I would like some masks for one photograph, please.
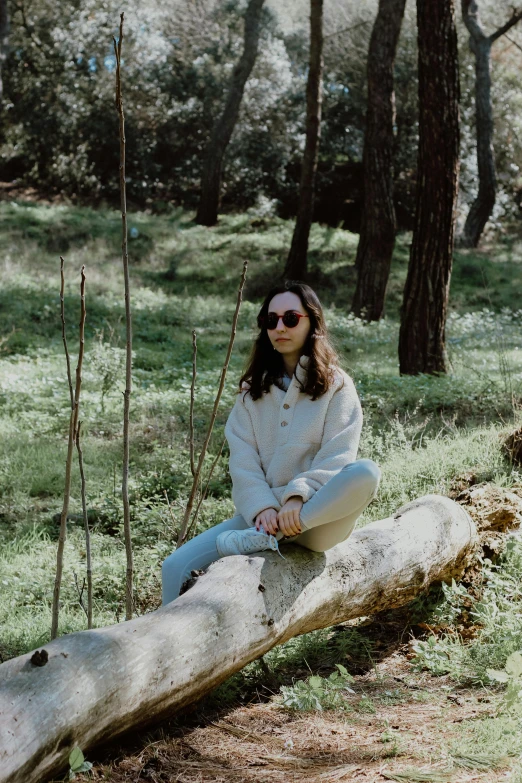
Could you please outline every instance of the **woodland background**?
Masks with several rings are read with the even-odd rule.
[[[163,3],[145,1],[127,8],[122,72],[126,121],[129,245],[134,333],[130,485],[132,535],[135,558],[134,610],[138,615],[160,606],[160,563],[172,550],[192,481],[188,438],[193,329],[197,332],[196,447],[203,441],[227,344],[243,261],[250,262],[235,346],[205,470],[218,458],[196,529],[202,531],[232,514],[223,427],[254,335],[256,314],[265,289],[283,274],[294,227],[305,138],[305,99],[309,51],[308,2],[267,2],[263,10],[259,51],[224,160],[219,221],[212,229],[195,223],[204,154],[214,121],[222,110],[232,70],[242,52],[244,3],[199,0]],[[94,626],[122,622],[125,611],[125,562],[121,481],[125,334],[119,202],[118,118],[114,105],[114,50],[121,7],[113,2],[20,2],[7,4],[9,29],[0,20],[2,92],[0,115],[0,662],[48,643],[70,407],[60,324],[60,254],[66,259],[65,310],[73,365],[78,348],[79,268],[86,265],[87,320],[81,419],[93,556]],[[455,245],[446,330],[447,372],[400,375],[397,356],[402,301],[414,224],[419,123],[416,8],[407,2],[395,59],[394,200],[398,226],[383,317],[369,323],[351,313],[364,194],[363,151],[367,103],[366,65],[377,3],[333,0],[324,5],[323,112],[307,275],[324,303],[328,324],[343,364],[356,383],[366,415],[360,455],[374,459],[383,470],[382,488],[360,523],[386,517],[405,502],[430,492],[452,495],[484,491],[489,508],[510,508],[516,521],[522,519],[522,471],[501,444],[521,424],[522,156],[522,27],[515,25],[492,46],[491,75],[497,191],[495,207],[476,249]],[[503,554],[490,546],[478,582],[435,588],[402,611],[296,638],[250,665],[198,705],[152,733],[100,753],[90,774],[99,780],[299,780],[344,778],[369,781],[396,780],[522,780],[520,704],[504,702],[505,691],[487,671],[503,670],[510,655],[522,649],[521,594],[522,546],[515,536]],[[458,237],[477,191],[474,60],[459,10],[456,6],[460,92],[460,179],[456,216]],[[83,583],[86,559],[78,468],[74,465],[60,615],[60,634],[86,628]],[[514,13],[508,2],[481,1],[480,18],[487,32],[500,28]],[[338,663],[356,677],[339,701],[329,679]],[[327,754],[335,761],[315,772],[305,765]],[[271,748],[252,743],[251,729]]]
[[[8,51],[3,67],[0,175],[5,182],[20,179],[50,194],[58,193],[99,206],[117,200],[119,192],[117,130],[112,79],[115,63],[112,40],[121,8],[116,2],[51,3],[24,0],[12,5]],[[223,105],[232,67],[242,51],[244,2],[170,2],[168,6],[150,1],[126,8],[125,97],[129,198],[133,204],[159,211],[172,201],[189,209],[197,206],[203,153],[213,122]],[[287,218],[295,214],[304,136],[305,91],[308,62],[308,4],[303,0],[280,3],[271,0],[263,9],[259,54],[245,91],[238,122],[228,151],[223,180],[222,211],[247,209],[256,205],[265,213]],[[324,8],[324,80],[322,124],[315,218],[321,222],[354,230],[359,227],[362,189],[362,156],[366,108],[366,58],[377,2],[331,1]],[[499,195],[491,227],[501,228],[502,220],[518,215],[521,181],[522,114],[519,78],[522,36],[516,26],[492,48],[492,93]],[[407,4],[397,50],[395,69],[396,119],[394,166],[399,228],[412,229],[418,129],[416,16],[414,3]],[[474,119],[474,61],[465,27],[458,17],[459,37],[461,132],[460,204],[463,211],[474,197],[477,177]],[[484,28],[492,32],[512,16],[510,4],[481,1],[480,18]]]

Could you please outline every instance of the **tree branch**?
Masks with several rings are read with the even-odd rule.
[[[517,11],[513,10],[512,17],[500,28],[489,36],[491,44],[506,33],[522,19],[522,10]]]
[[[473,41],[485,40],[487,37],[480,23],[478,16],[478,6],[476,0],[462,0],[461,5],[462,15],[464,23]]]

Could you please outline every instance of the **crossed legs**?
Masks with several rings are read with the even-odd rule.
[[[300,514],[303,532],[289,540],[313,551],[323,552],[347,539],[354,529],[357,519],[376,494],[380,479],[380,471],[375,463],[367,459],[362,459],[346,466],[323,486],[314,495],[303,507]],[[178,597],[183,582],[189,578],[192,570],[205,568],[220,557],[216,548],[216,539],[220,533],[230,530],[243,530],[251,527],[242,516],[238,515],[216,525],[192,539],[166,558],[162,566],[162,602],[164,606]]]

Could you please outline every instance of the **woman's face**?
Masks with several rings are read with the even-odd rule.
[[[289,328],[285,326],[281,318],[279,318],[275,329],[267,329],[267,333],[273,347],[287,359],[297,361],[301,354],[311,328],[310,319],[298,295],[292,292],[284,292],[273,297],[268,306],[268,312],[281,316],[287,311],[292,311],[307,316],[299,319],[297,326]]]

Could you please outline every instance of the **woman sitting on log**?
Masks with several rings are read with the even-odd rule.
[[[238,515],[214,526],[189,541],[166,558],[162,566],[163,606],[177,598],[184,582],[194,569],[203,569],[221,557],[240,554],[246,555],[269,549],[277,550],[281,539],[285,538],[312,551],[322,552],[349,538],[358,518],[376,494],[380,477],[380,469],[369,459],[356,460],[362,422],[362,411],[353,380],[339,367],[336,354],[329,342],[322,308],[317,295],[309,286],[298,282],[290,282],[269,291],[258,315],[259,334],[254,344],[248,367],[240,380],[238,396],[224,430],[230,449],[229,467],[233,485],[232,496]]]

